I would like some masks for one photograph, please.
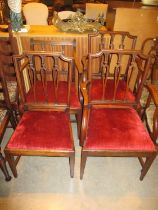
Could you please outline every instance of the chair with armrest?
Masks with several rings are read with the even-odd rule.
[[[100,91],[98,91],[93,90],[93,82],[90,75],[88,80],[80,85],[84,99],[84,104],[82,121],[81,132],[81,143],[82,147],[81,154],[80,178],[83,179],[84,170],[86,163],[87,157],[91,156],[98,157],[137,157],[142,167],[141,171],[140,180],[144,180],[143,179],[150,167],[157,154],[157,150],[142,122],[138,114],[140,104],[139,102],[143,85],[146,78],[147,72],[149,67],[150,59],[140,54],[139,51],[133,50],[116,50],[111,49],[107,50],[103,50],[95,54],[90,53],[88,57],[89,62],[88,71],[91,76],[91,69],[93,65],[92,59],[103,57],[101,66],[103,71],[101,72],[102,78],[100,84]],[[126,58],[128,65],[124,67],[124,57]],[[114,65],[110,65],[113,60]],[[94,81],[98,83],[98,80]],[[95,94],[91,93],[94,91]],[[114,63],[113,57],[115,61]]]
[[[26,24],[31,25],[48,25],[48,8],[45,4],[36,2],[30,2],[32,3],[25,4],[23,8],[23,13],[26,20]]]
[[[41,52],[32,51],[26,52],[23,55],[15,56],[14,59],[16,69],[16,73],[20,97],[20,110],[22,117],[16,129],[4,150],[6,157],[14,176],[17,177],[17,173],[16,166],[19,160],[20,156],[31,156],[68,157],[70,162],[70,174],[72,178],[74,174],[74,164],[75,152],[69,113],[70,107],[72,84],[72,74],[74,66],[74,59],[65,56],[60,52]],[[66,71],[61,68],[63,63],[68,67]],[[65,92],[64,98],[63,96],[63,92]]]
[[[30,48],[31,50],[40,51],[40,50],[45,51],[55,51],[62,52],[64,55],[74,57],[75,59],[75,67],[73,72],[72,73],[72,79],[71,92],[72,90],[70,105],[70,112],[71,114],[75,114],[77,122],[78,134],[78,136],[80,136],[81,118],[81,110],[82,112],[79,96],[79,88],[78,81],[81,76],[81,68],[78,63],[76,57],[76,42],[73,38],[73,40],[68,40],[64,39],[63,41],[59,41],[55,40],[56,41],[46,40],[41,40],[41,38],[34,38],[30,39]],[[64,98],[66,93],[66,92],[62,92]],[[63,69],[68,67],[66,67],[63,63]]]

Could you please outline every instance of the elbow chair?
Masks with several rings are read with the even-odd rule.
[[[137,157],[142,167],[141,171],[140,180],[142,180],[148,171],[157,154],[157,150],[154,143],[150,137],[141,120],[139,114],[141,93],[149,68],[151,58],[143,55],[138,51],[134,50],[124,50],[104,49],[97,53],[90,53],[88,56],[88,80],[83,82],[81,85],[81,89],[84,100],[81,133],[81,143],[82,148],[81,153],[80,178],[83,179],[83,176],[87,158],[90,156],[99,157]],[[93,81],[91,71],[93,64],[93,59],[99,58],[102,57],[101,70],[100,74],[101,78]],[[93,88],[93,82],[98,82],[99,89]],[[127,66],[124,65],[124,56],[126,59]],[[110,65],[112,61],[114,65]]]
[[[13,173],[14,177],[17,177],[17,171],[16,166],[21,156],[31,156],[68,157],[70,164],[70,174],[73,178],[74,172],[75,151],[70,120],[70,104],[72,92],[72,73],[74,69],[74,59],[65,56],[60,52],[54,52],[30,51],[20,55],[14,56],[14,60],[20,97],[20,111],[22,116],[18,125],[4,150],[6,158]],[[67,70],[62,69],[63,63],[68,67]],[[26,76],[28,81],[26,86]],[[65,93],[63,98],[63,92]]]

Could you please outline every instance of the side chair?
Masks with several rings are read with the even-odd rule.
[[[21,156],[29,156],[68,157],[70,165],[70,174],[72,178],[74,175],[75,152],[72,131],[70,120],[70,104],[72,92],[72,74],[74,67],[74,59],[65,56],[60,52],[45,52],[29,51],[31,52],[26,52],[21,55],[14,56],[14,60],[19,91],[20,97],[20,111],[22,116],[19,123],[4,150],[6,158],[13,173],[14,177],[17,177],[17,171],[16,167]],[[68,67],[66,71],[62,69],[63,63]],[[65,93],[63,98],[63,92]]]
[[[88,71],[91,76],[92,60],[99,57],[103,57],[104,59],[101,66],[103,71],[101,74],[102,78],[100,85],[100,93],[97,89],[96,95],[92,99],[93,81],[89,75],[89,80],[81,84],[81,88],[84,99],[84,104],[82,121],[81,132],[81,143],[82,147],[81,154],[80,177],[82,179],[83,177],[86,161],[89,156],[100,157],[137,157],[142,167],[141,171],[140,180],[142,180],[148,171],[157,154],[157,150],[144,125],[139,116],[140,103],[139,102],[141,95],[142,88],[146,78],[148,70],[149,70],[150,58],[139,53],[141,52],[134,50],[109,50],[103,50],[95,54],[90,53],[88,57],[88,62],[89,64]],[[127,60],[130,55],[130,62],[128,62],[128,68],[124,68],[123,61],[125,56]],[[115,57],[115,64],[111,66],[111,62]]]
[[[74,58],[75,60],[75,67],[72,72],[72,76],[71,93],[70,109],[70,113],[74,115],[75,114],[76,119],[77,123],[78,133],[78,137],[80,137],[80,133],[81,121],[82,110],[79,95],[80,97],[80,94],[79,81],[82,75],[82,68],[79,63],[76,57],[76,42],[73,38],[73,40],[65,40],[61,41],[53,40],[55,41],[49,40],[41,40],[41,38],[31,38],[30,41],[30,49],[34,51],[41,51],[52,52],[56,51],[61,52],[66,56],[69,56]],[[66,70],[67,67],[64,63],[62,67],[62,68]],[[65,93],[64,91],[62,92],[63,96],[61,97],[65,97]],[[72,122],[74,121],[72,120],[71,120]]]

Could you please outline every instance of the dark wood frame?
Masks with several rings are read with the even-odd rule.
[[[68,62],[69,64],[70,62],[70,70],[74,65],[74,60],[75,59],[66,57],[60,53],[45,52],[41,52],[29,51],[31,52],[26,52],[22,55],[18,55],[14,56],[14,60],[17,79],[20,97],[21,98],[20,103],[20,108],[21,116],[24,112],[29,111],[43,111],[41,112],[49,111],[53,111],[64,112],[68,115],[70,115],[70,111],[69,102],[65,104],[61,105],[61,104],[45,102],[39,102],[39,105],[38,103],[33,101],[34,102],[27,103],[25,96],[26,96],[24,85],[24,81],[22,75],[24,70],[26,69],[29,62],[26,58],[32,57],[38,55],[41,57],[41,61],[46,56],[56,56],[63,60]],[[17,149],[15,148],[11,149],[7,148],[7,144],[4,150],[5,155],[14,176],[15,177],[17,177],[17,172],[16,167],[18,163],[21,156],[34,156],[61,157],[69,157],[70,169],[70,176],[73,177],[74,175],[75,153],[74,143],[72,151],[58,150],[50,150],[50,149],[42,151],[41,150]],[[72,131],[70,121],[69,122],[70,133],[71,139],[73,139]],[[16,159],[13,157],[17,155]],[[71,74],[70,72],[70,76],[71,78]]]
[[[90,76],[88,76],[89,80],[86,81],[81,84],[81,89],[84,100],[83,113],[82,119],[81,134],[81,141],[80,143],[82,147],[81,154],[80,176],[80,179],[83,179],[84,169],[86,164],[87,156],[104,157],[137,157],[142,167],[140,178],[142,181],[144,177],[148,171],[152,163],[156,157],[158,152],[156,148],[155,151],[134,151],[122,150],[118,151],[118,150],[114,151],[110,150],[87,150],[84,146],[86,140],[88,129],[88,124],[90,112],[91,109],[96,108],[127,108],[132,107],[138,111],[140,107],[140,103],[139,103],[143,86],[145,79],[146,79],[148,70],[149,70],[150,58],[140,54],[138,51],[134,50],[116,50],[112,49],[106,50],[105,49],[97,53],[91,54],[93,53],[89,53],[88,58],[89,67],[88,65],[88,71],[87,71]],[[94,57],[99,57],[103,53],[107,51],[108,52],[121,54],[122,53],[134,53],[137,57],[136,61],[138,65],[139,69],[142,74],[142,76],[139,75],[139,78],[136,84],[139,85],[136,99],[134,103],[128,103],[126,100],[122,103],[121,101],[117,102],[117,101],[114,97],[113,99],[108,101],[104,100],[92,101],[90,100],[89,93],[91,86],[91,78],[90,80],[91,72],[91,59]],[[142,67],[142,62],[140,62],[139,57],[146,61],[145,63]],[[145,160],[142,158],[146,158]]]

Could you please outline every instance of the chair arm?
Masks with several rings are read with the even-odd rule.
[[[152,84],[146,84],[145,86],[148,90],[153,100],[156,107],[158,107],[158,91],[157,87]]]
[[[157,138],[158,140],[158,89],[152,84],[148,84],[144,86],[148,89],[149,92],[149,95],[147,101],[145,109],[145,113],[147,126],[149,133],[155,145],[158,145]],[[154,103],[154,105],[152,105],[150,109],[152,114],[152,116],[150,116],[151,114],[148,116],[146,112],[147,112],[147,107],[148,109],[151,103],[151,98]],[[148,117],[152,119],[151,123],[148,123]],[[149,112],[150,114],[150,111]]]
[[[81,60],[83,67],[83,69],[86,69],[88,65],[88,57],[87,56],[83,56]]]
[[[82,72],[82,67],[77,58],[76,53],[75,51],[74,53],[75,67],[76,67],[79,74],[82,74],[83,70]]]
[[[81,91],[84,99],[84,106],[88,106],[88,93],[87,89],[90,83],[89,81],[85,81],[87,82],[82,82],[80,86],[81,87]]]
[[[84,103],[82,117],[81,132],[80,142],[80,146],[83,146],[84,142],[86,139],[88,128],[89,114],[89,110],[90,112],[88,105],[88,95],[87,88],[88,82],[82,82],[80,88],[81,86],[81,91],[84,99]]]

